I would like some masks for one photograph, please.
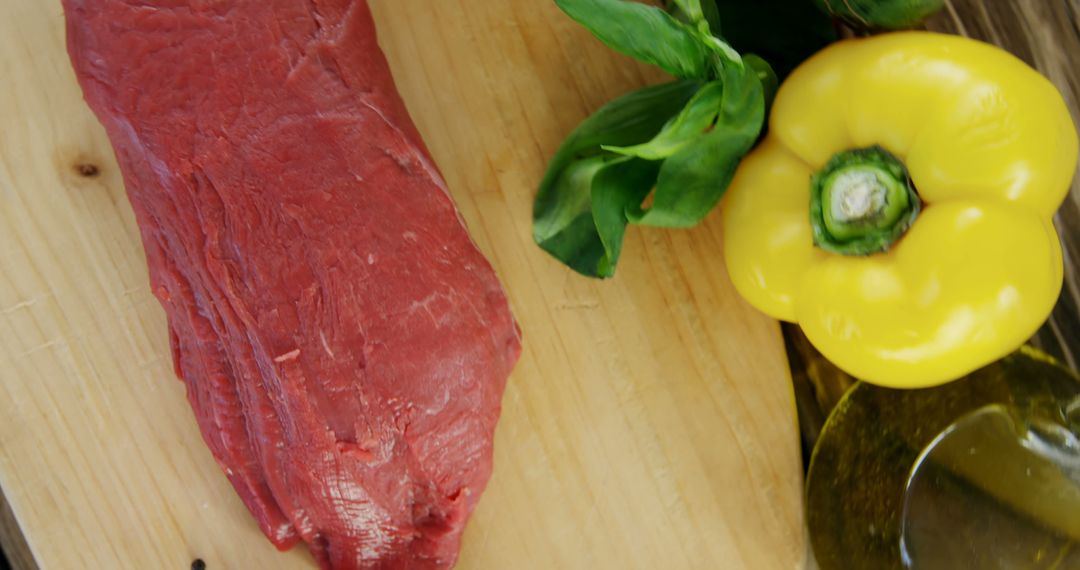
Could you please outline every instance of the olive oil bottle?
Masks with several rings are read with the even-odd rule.
[[[1080,570],[1080,380],[1072,372],[1032,348],[1023,349],[960,380],[936,388],[917,390],[893,390],[856,382],[817,354],[795,329],[786,329],[805,447],[813,449],[807,477],[807,519],[813,550],[822,570],[1029,570]]]

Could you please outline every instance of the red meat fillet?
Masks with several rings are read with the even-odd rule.
[[[70,56],[88,102],[108,130],[141,231],[154,292],[167,312],[176,373],[183,379],[204,440],[265,534],[282,550],[304,539],[324,569],[447,569],[456,561],[462,530],[490,476],[493,433],[505,382],[520,352],[519,333],[493,270],[474,245],[396,90],[365,0],[64,0]]]

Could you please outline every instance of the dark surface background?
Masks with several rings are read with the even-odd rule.
[[[969,36],[1001,46],[1039,70],[1058,86],[1072,111],[1074,122],[1080,125],[1080,0],[946,0],[946,10],[927,25],[928,29]],[[1080,363],[1080,180],[1074,180],[1072,191],[1058,215],[1057,224],[1063,239],[1066,268],[1066,280],[1061,298],[1050,320],[1031,343],[1077,370]],[[12,514],[0,492],[0,544],[8,560],[0,559],[0,568],[31,570],[37,567]],[[825,403],[836,400],[837,394],[808,392],[811,386],[800,381],[801,371],[815,363],[803,360],[806,353],[796,329],[785,328],[797,389],[803,391],[803,396]],[[825,420],[820,410],[820,417],[806,416],[800,418],[806,443],[816,439],[816,428]]]

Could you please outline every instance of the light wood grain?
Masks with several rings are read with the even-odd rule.
[[[694,232],[630,231],[618,280],[600,284],[572,274],[531,244],[531,199],[546,162],[570,128],[607,99],[661,77],[605,49],[546,2],[531,0],[371,0],[383,44],[406,102],[445,175],[477,242],[499,270],[526,335],[525,352],[507,390],[497,439],[495,476],[466,534],[460,569],[792,569],[804,566],[805,551],[800,498],[801,476],[791,388],[777,325],[746,307],[733,291],[724,271],[716,217]],[[0,4],[0,115],[0,462],[0,482],[40,565],[44,570],[186,568],[197,555],[212,569],[311,568],[303,547],[281,555],[261,536],[203,445],[169,359],[163,312],[151,296],[137,233],[108,141],[81,99],[64,52],[62,13],[57,0],[6,0]]]

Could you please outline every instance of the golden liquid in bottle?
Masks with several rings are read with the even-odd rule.
[[[807,483],[807,517],[815,553],[822,570],[1080,570],[1080,382],[1072,373],[1029,348],[952,383],[925,390],[892,390],[859,383],[849,390],[830,414],[816,442]]]

